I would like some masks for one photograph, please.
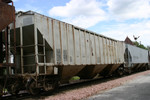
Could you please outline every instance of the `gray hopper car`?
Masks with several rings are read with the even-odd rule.
[[[149,60],[149,51],[135,46],[128,44],[126,44],[125,55],[124,54],[125,58],[125,66],[124,66],[127,72],[131,73],[131,71],[133,71],[138,70],[136,71],[140,70],[139,71],[144,69],[148,69],[149,67],[148,68]]]
[[[55,19],[47,17],[32,11],[26,12],[18,12],[16,15],[16,35],[17,39],[16,44],[17,49],[16,58],[17,73],[25,76],[32,76],[35,80],[37,84],[40,79],[39,76],[43,76],[48,75],[50,78],[54,76],[59,76],[59,82],[64,83],[68,82],[70,78],[77,75],[83,78],[92,78],[98,75],[110,75],[120,66],[124,64],[124,56],[125,46],[124,42],[118,41],[99,34],[71,25],[64,22],[59,21]],[[44,84],[43,84],[43,86],[49,86]]]
[[[35,73],[35,72],[39,74],[58,74],[58,70],[59,71],[57,66],[61,66],[62,70],[61,71],[62,80],[68,80],[73,76],[78,74],[79,72],[84,70],[84,68],[89,69],[88,77],[90,77],[94,76],[102,71],[102,69],[103,69],[109,65],[111,71],[115,70],[117,68],[122,64],[124,63],[124,57],[122,54],[124,53],[125,45],[124,43],[104,36],[96,34],[96,33],[83,29],[77,27],[57,20],[44,16],[34,12],[29,11],[24,13],[22,12],[18,13],[16,19],[16,28],[17,32],[16,33],[19,38],[17,42],[18,49],[18,52],[17,59],[20,59],[17,66],[19,66],[18,71],[21,71],[22,74],[27,73]],[[31,65],[35,65],[36,63],[36,66],[29,66]]]

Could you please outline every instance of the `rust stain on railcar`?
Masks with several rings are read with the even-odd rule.
[[[67,43],[67,59],[68,57],[67,61],[69,65],[69,44],[68,40],[69,42],[68,37],[68,28],[67,24],[65,24],[66,36],[67,41],[66,39]]]
[[[80,64],[82,64],[82,60],[81,47],[81,30],[77,30],[79,31],[79,42],[80,54]]]
[[[85,37],[86,31],[84,31],[84,39],[85,47],[85,51],[86,61],[85,61],[87,64],[87,50],[86,47],[87,49],[86,44],[87,46],[86,41],[86,35]]]
[[[95,53],[95,61],[96,65],[98,62],[97,59],[98,61],[97,56],[96,51],[97,53],[96,46],[96,35],[94,33],[94,41]]]
[[[74,51],[74,64],[76,64],[76,56],[75,47],[76,49],[75,40],[75,36],[74,27],[72,26],[73,39]]]
[[[14,14],[15,10],[14,6],[9,5],[6,3],[10,3],[10,0],[6,0],[4,3],[4,0],[2,1],[0,0],[0,24],[1,22],[0,27],[0,31],[1,31],[12,22],[13,22],[14,18]]]
[[[104,41],[105,43],[104,38],[102,38],[102,42],[103,46],[102,44],[103,48],[103,64],[107,64],[105,62],[105,56],[106,58],[105,53],[105,45]]]
[[[112,41],[112,57],[113,55],[112,60],[113,58],[112,63],[115,63],[115,59],[114,61],[115,57],[115,51],[114,47],[115,49],[114,44],[116,42]]]
[[[59,21],[59,31],[60,39],[60,43],[61,55],[61,66],[63,63],[63,54],[62,41],[62,36],[61,27],[61,23]]]
[[[53,56],[54,60],[53,58],[54,64],[56,64],[55,53],[55,45],[54,32],[54,20],[51,20],[52,26],[52,35],[53,39],[52,37],[53,41],[53,50],[54,54],[53,52]]]
[[[49,24],[49,18],[47,18],[47,25],[48,33],[50,33]]]

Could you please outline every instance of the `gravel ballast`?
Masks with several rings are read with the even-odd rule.
[[[77,89],[65,91],[61,93],[54,95],[46,97],[45,100],[79,100],[84,99],[95,94],[100,92],[104,92],[106,90],[113,89],[111,88],[117,87],[126,83],[136,78],[138,78],[138,76],[145,75],[150,73],[150,70],[147,71],[138,73],[128,76],[120,78],[114,80],[106,81],[108,82],[103,82],[99,84],[89,86]]]

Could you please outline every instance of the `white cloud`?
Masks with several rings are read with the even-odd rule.
[[[75,25],[85,28],[87,28],[95,25],[101,21],[108,21],[108,23],[113,20],[114,21],[113,25],[106,25],[106,22],[105,24],[108,30],[109,31],[106,31],[102,32],[102,34],[116,39],[119,40],[123,41],[126,37],[127,36],[133,40],[133,35],[138,36],[140,36],[141,37],[137,40],[140,41],[145,45],[150,45],[149,36],[150,38],[150,21],[147,19],[150,18],[150,0],[106,0],[108,1],[102,0],[72,0],[69,2],[65,4],[67,5],[63,6],[56,6],[49,10],[49,15],[53,17],[60,17],[63,21],[68,22]],[[116,21],[121,21],[125,23],[121,24],[123,23],[116,24]],[[143,22],[139,22],[139,18],[141,21]],[[131,20],[134,19],[134,21]],[[135,22],[136,20],[136,24]]]
[[[113,17],[114,19],[119,20],[135,19],[149,18],[150,16],[150,0],[110,0],[107,2],[109,14],[112,15],[111,18]]]
[[[56,6],[49,10],[49,15],[53,17],[59,17],[64,21],[81,27],[86,28],[96,25],[98,22],[106,20],[111,20],[124,21],[130,19],[145,19],[150,18],[150,0],[110,0],[103,2],[103,0],[81,0],[75,1],[77,0],[72,0],[69,2],[65,4],[67,5],[63,6]],[[103,9],[104,7],[105,9],[105,10]]]
[[[98,23],[98,22],[106,19],[105,12],[100,8],[102,5],[101,3],[96,0],[81,0],[75,1],[77,0],[72,0],[64,6],[60,6],[54,7],[53,8],[49,10],[49,15],[52,16],[56,16],[63,17],[63,21],[68,22],[75,25],[86,28],[94,25]]]
[[[139,41],[143,42],[141,43],[145,45],[150,45],[150,39],[149,41],[150,33],[150,21],[146,20],[145,21],[133,24],[121,24],[109,26],[106,27],[111,27],[109,30],[101,33],[102,34],[106,36],[112,37],[112,38],[123,41],[127,36],[133,41],[134,41],[133,36],[133,35],[138,36],[139,36],[141,37],[137,40]]]

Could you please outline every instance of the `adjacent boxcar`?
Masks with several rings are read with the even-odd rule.
[[[4,93],[3,89],[4,90],[5,90],[4,87],[5,89],[8,85],[7,84],[8,80],[9,82],[13,80],[13,78],[10,79],[9,76],[9,72],[13,72],[15,68],[15,60],[14,60],[13,64],[9,59],[10,55],[13,55],[15,59],[15,38],[12,41],[13,45],[13,49],[11,49],[11,53],[9,49],[8,50],[9,44],[10,42],[8,37],[9,29],[8,25],[11,23],[14,23],[15,25],[15,8],[14,8],[12,0],[0,0],[0,99],[1,97]],[[13,37],[15,37],[15,32],[13,33]],[[13,29],[15,29],[14,27]]]
[[[125,55],[125,60],[126,64],[125,68],[128,69],[132,70],[130,71],[138,70],[142,70],[143,68],[143,70],[148,68],[149,61],[149,57],[148,50],[143,49],[129,44],[126,44]]]

